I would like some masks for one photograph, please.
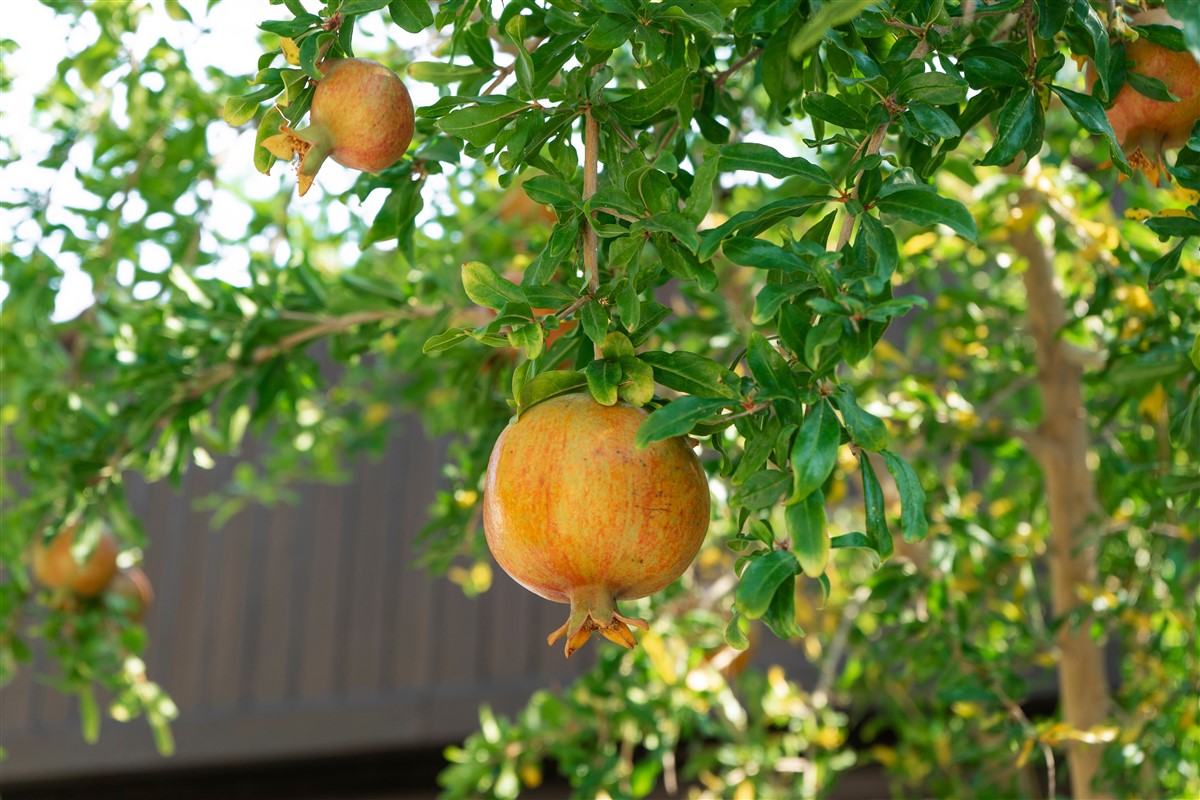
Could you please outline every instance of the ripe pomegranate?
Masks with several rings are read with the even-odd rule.
[[[550,644],[566,635],[565,652],[569,658],[595,631],[629,649],[637,643],[627,625],[647,628],[646,622],[619,614],[616,601],[643,597],[663,589],[681,575],[697,554],[708,527],[710,502],[706,476],[698,458],[682,437],[661,441],[639,450],[634,444],[635,434],[648,413],[623,403],[606,408],[586,394],[571,394],[550,399],[527,410],[500,435],[492,451],[486,477],[483,510],[485,535],[496,561],[513,579],[537,595],[572,606],[566,623],[547,637]]]
[[[324,76],[316,85],[310,112],[310,126],[297,130],[282,126],[282,132],[263,141],[263,146],[279,159],[287,160],[299,157],[298,172],[299,192],[302,197],[311,185],[317,172],[327,158],[352,169],[373,172],[388,168],[402,157],[411,141],[414,127],[414,112],[410,97],[402,81],[393,71],[374,61],[358,58],[326,59],[320,66]]]
[[[48,546],[39,541],[35,545],[32,552],[32,566],[35,579],[44,586],[53,589],[68,589],[80,596],[93,596],[103,591],[116,574],[118,549],[115,538],[106,530],[102,533],[88,557],[82,564],[76,561],[72,549],[79,526],[75,524],[60,531]]]
[[[146,574],[140,569],[136,567],[130,567],[117,572],[106,590],[107,595],[125,598],[127,602],[123,604],[123,610],[130,620],[138,622],[144,617],[146,611],[153,600],[153,588]]]
[[[1194,125],[1200,118],[1200,65],[1190,52],[1169,50],[1146,39],[1141,39],[1127,44],[1125,49],[1130,71],[1158,78],[1180,102],[1166,102],[1152,99],[1140,93],[1129,84],[1124,85],[1107,112],[1108,119],[1132,166],[1157,181],[1162,165],[1161,155],[1163,150],[1182,146],[1189,138]],[[1165,25],[1181,28],[1182,22],[1170,16],[1164,8],[1158,8],[1136,14],[1132,19],[1134,25]],[[1089,92],[1095,79],[1094,70],[1089,70],[1088,81]]]

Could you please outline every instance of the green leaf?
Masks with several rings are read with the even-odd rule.
[[[607,334],[600,346],[604,358],[615,360],[625,356],[632,357],[636,355],[634,347],[626,335],[618,331],[614,331]]]
[[[449,113],[440,119],[437,124],[442,131],[466,140],[473,145],[481,147],[493,142],[500,129],[514,116],[529,109],[529,105],[520,101],[506,98],[502,98],[495,102],[458,109]]]
[[[785,522],[792,544],[792,551],[795,555],[802,571],[810,578],[816,578],[823,574],[827,566],[831,549],[827,528],[826,514],[823,494],[819,491],[813,491],[802,501],[787,506],[785,513]]]
[[[765,555],[751,560],[741,578],[735,594],[735,608],[746,617],[752,619],[761,618],[767,611],[775,594],[789,578],[793,579],[799,567],[795,555],[788,550],[775,550]]]
[[[906,542],[913,543],[924,539],[928,531],[928,521],[925,510],[926,496],[915,471],[909,463],[894,453],[884,449],[883,454],[887,467],[896,482],[902,504],[901,527],[903,537]]]
[[[588,364],[584,371],[590,393],[597,403],[604,406],[614,406],[618,399],[618,386],[620,382],[622,373],[621,367],[617,363],[603,359],[596,359]]]
[[[1148,279],[1148,285],[1152,288],[1173,276],[1180,266],[1183,249],[1188,240],[1184,240],[1151,264]]]
[[[608,312],[596,299],[590,299],[579,310],[578,315],[585,333],[592,342],[597,345],[602,345],[606,339],[609,321]]]
[[[735,19],[734,33],[739,36],[755,33],[769,33],[780,29],[797,10],[795,0],[755,0],[749,7],[740,8]]]
[[[581,371],[551,371],[536,376],[525,383],[518,396],[518,412],[524,413],[537,404],[554,397],[578,392],[587,385],[587,379]]]
[[[697,168],[690,189],[682,214],[697,226],[707,214],[711,206],[713,198],[713,185],[720,171],[721,161],[718,151],[714,148],[706,149],[704,159]]]
[[[423,61],[410,63],[407,69],[407,75],[416,80],[442,86],[479,76],[488,73],[484,68],[474,65],[460,65],[437,61],[430,62]]]
[[[729,405],[732,401],[702,397],[687,396],[678,398],[650,414],[640,427],[635,437],[635,445],[639,448],[644,448],[651,443],[687,434],[699,423],[714,415]]]
[[[901,81],[897,88],[898,99],[902,102],[915,101],[935,105],[956,105],[965,101],[968,88],[967,82],[958,76],[942,72],[921,72],[910,76]]]
[[[1051,89],[1060,99],[1076,121],[1091,133],[1101,135],[1108,144],[1112,161],[1124,174],[1131,174],[1132,170],[1120,146],[1102,105],[1092,96],[1072,91],[1052,84]]]
[[[525,181],[522,186],[526,194],[535,202],[543,205],[562,206],[576,205],[580,203],[580,194],[568,183],[559,177],[551,175],[539,175]]]
[[[873,452],[879,452],[887,447],[889,436],[885,425],[882,420],[859,407],[853,391],[848,385],[843,384],[832,397],[842,415],[843,420],[853,442],[863,449]]]
[[[794,483],[788,505],[797,504],[816,491],[824,484],[835,467],[841,438],[841,429],[836,416],[826,400],[822,399],[811,405],[807,415],[801,424],[791,448],[790,459]]]
[[[226,123],[233,127],[239,127],[253,119],[262,102],[275,96],[280,93],[282,86],[278,84],[272,84],[244,95],[226,98],[223,111],[223,117]]]
[[[396,25],[411,33],[418,33],[434,23],[434,16],[427,0],[391,0],[388,6],[390,15]]]
[[[640,346],[654,333],[658,325],[671,314],[671,310],[651,299],[642,301],[640,315],[640,323],[636,329],[629,331],[630,340],[635,347]]]
[[[803,98],[803,109],[809,116],[852,130],[861,130],[867,127],[866,119],[863,114],[840,98],[821,92],[809,92]]]
[[[431,354],[446,350],[469,338],[467,332],[470,328],[456,327],[431,337],[425,341],[422,350],[423,354]]]
[[[783,494],[790,480],[788,474],[782,471],[773,469],[766,469],[750,475],[730,501],[731,505],[754,511],[770,507],[776,504]]]
[[[1174,95],[1163,81],[1158,78],[1130,71],[1126,75],[1126,82],[1137,92],[1151,99],[1161,102],[1179,102],[1180,98]]]
[[[787,363],[767,339],[757,332],[751,332],[747,353],[747,363],[753,376],[758,383],[759,389],[755,396],[756,400],[783,399],[797,399],[796,379]]]
[[[671,235],[675,241],[687,248],[691,253],[695,253],[699,245],[699,235],[696,229],[696,223],[684,215],[677,212],[660,212],[649,218],[640,220],[637,224],[647,230],[666,233]]]
[[[724,17],[720,8],[714,3],[707,0],[681,0],[668,6],[655,14],[655,18],[664,20],[677,22],[689,27],[701,30],[711,35],[720,33],[724,25]]]
[[[636,91],[621,100],[611,103],[608,107],[613,113],[627,122],[637,124],[645,121],[662,111],[673,106],[682,95],[690,74],[686,67],[671,72],[648,88]]]
[[[935,224],[944,224],[969,241],[975,241],[978,235],[974,218],[965,206],[956,200],[938,195],[930,191],[914,188],[912,189],[899,189],[879,198],[877,204],[881,211],[921,226],[931,226]]]
[[[631,332],[637,329],[641,314],[641,300],[634,282],[625,280],[613,294],[615,303],[622,325],[626,330]]]
[[[702,262],[712,258],[720,247],[723,240],[736,231],[745,230],[751,235],[767,228],[786,218],[799,216],[811,208],[826,203],[829,198],[825,196],[803,196],[779,200],[753,210],[740,212],[716,228],[706,230],[701,233],[701,243],[696,255]]]
[[[1036,92],[1032,89],[1014,91],[998,115],[996,140],[993,146],[978,163],[982,165],[1004,166],[1008,164],[1022,151],[1035,153],[1041,142],[1044,123],[1044,113]]]
[[[960,60],[967,81],[972,88],[1004,87],[1023,88],[1027,86],[1028,80],[1025,74],[1028,68],[1027,64],[1018,56],[1006,49],[991,44],[972,48],[963,54]]]
[[[649,351],[641,354],[639,358],[653,367],[656,381],[662,385],[680,392],[703,397],[736,399],[738,395],[733,385],[737,383],[736,374],[713,360],[697,354],[685,351],[670,352]]]
[[[795,254],[773,243],[752,237],[739,236],[727,240],[721,249],[729,260],[736,264],[762,269],[773,269],[791,273],[797,272],[810,273],[811,269]]]
[[[756,143],[737,143],[721,146],[718,150],[720,154],[720,164],[723,171],[744,170],[770,175],[780,179],[798,176],[819,184],[828,186],[833,184],[833,180],[825,170],[800,157],[786,157],[770,146]]]
[[[867,453],[860,453],[860,469],[862,474],[867,535],[870,539],[881,559],[886,559],[892,554],[894,547],[891,534],[887,526],[883,493]]]
[[[498,310],[509,302],[528,302],[521,287],[513,283],[482,262],[473,261],[462,264],[461,272],[464,288],[469,298],[478,305]]]
[[[751,322],[756,325],[766,325],[771,321],[782,305],[796,295],[812,289],[815,285],[812,282],[777,284],[765,284],[756,297],[753,311],[751,317]]]
[[[295,39],[310,29],[322,23],[322,19],[318,15],[306,14],[291,20],[270,20],[259,24],[258,28],[283,37]]]
[[[772,598],[769,607],[761,619],[777,637],[785,640],[804,633],[796,624],[795,593],[795,576],[789,576],[782,582]]]
[[[1035,0],[1035,7],[1037,11],[1037,35],[1039,39],[1049,40],[1062,30],[1071,4],[1062,0]]]
[[[619,389],[619,397],[634,406],[639,407],[648,403],[653,399],[654,389],[653,370],[649,365],[630,355],[622,355],[618,359],[623,375]]]
[[[875,0],[838,0],[838,2],[829,2],[821,6],[802,28],[793,35],[788,45],[788,54],[793,61],[800,61],[806,52],[820,41],[830,29],[846,23],[874,4]]]
[[[276,107],[271,107],[263,115],[259,123],[256,134],[253,161],[256,170],[267,175],[277,159],[262,144],[265,139],[280,133],[280,128],[286,121],[281,112]]]
[[[746,650],[749,646],[749,640],[740,623],[741,616],[736,611],[725,629],[724,638],[727,644],[735,650]]]
[[[507,335],[509,343],[515,348],[523,350],[527,359],[537,359],[543,351],[544,341],[544,332],[542,326],[537,323],[529,323],[529,324],[514,326]]]
[[[1164,240],[1171,237],[1193,237],[1200,236],[1200,220],[1192,216],[1171,214],[1173,215],[1158,215],[1145,221],[1145,226]]]
[[[373,12],[383,9],[389,5],[389,0],[344,0],[338,6],[338,11],[347,16]]]

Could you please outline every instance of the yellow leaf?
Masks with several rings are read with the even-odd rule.
[[[938,234],[934,232],[926,232],[910,237],[901,248],[902,255],[906,257],[912,256],[923,252],[933,247],[937,242],[939,238]]]
[[[1141,399],[1138,405],[1138,410],[1141,415],[1150,420],[1156,420],[1160,418],[1166,407],[1166,394],[1161,383],[1157,383],[1154,388]]]
[[[280,47],[285,57],[286,62],[293,65],[300,65],[300,49],[292,39],[284,37],[280,37]]]
[[[1016,763],[1016,767],[1019,769],[1024,767],[1028,761],[1033,749],[1035,743],[1035,739],[1026,739],[1023,744]]]

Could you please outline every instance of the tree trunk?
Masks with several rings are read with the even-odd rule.
[[[1014,233],[1014,247],[1029,263],[1024,275],[1030,329],[1036,345],[1037,377],[1043,400],[1043,418],[1029,444],[1044,473],[1049,516],[1049,561],[1054,613],[1060,617],[1086,604],[1078,596],[1079,586],[1094,586],[1097,580],[1095,539],[1087,534],[1097,508],[1094,480],[1087,463],[1089,437],[1082,395],[1082,367],[1069,346],[1057,337],[1065,322],[1064,301],[1056,285],[1051,254],[1036,234],[1036,208],[1045,200],[1029,192],[1021,206],[1035,218],[1024,230]],[[1060,655],[1058,682],[1064,721],[1075,730],[1088,730],[1104,721],[1110,706],[1102,649],[1090,636],[1087,624],[1078,627],[1063,625],[1056,634]],[[1072,740],[1068,744],[1068,764],[1073,796],[1077,800],[1109,797],[1091,787],[1100,766],[1101,746]]]

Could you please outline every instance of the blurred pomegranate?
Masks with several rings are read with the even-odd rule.
[[[124,598],[123,611],[133,621],[140,622],[144,616],[149,606],[153,601],[153,591],[151,583],[145,573],[137,567],[130,567],[117,572],[107,589],[106,594],[112,596]]]
[[[550,399],[528,410],[502,433],[493,449],[486,476],[483,516],[487,542],[498,563],[514,580],[540,596],[572,606],[567,622],[548,637],[549,644],[564,636],[568,658],[594,631],[630,649],[637,643],[628,626],[647,627],[646,622],[619,614],[616,601],[644,597],[664,588],[680,576],[697,554],[708,527],[710,502],[706,476],[697,456],[681,437],[637,449],[633,437],[648,413],[622,403],[609,407],[598,405],[588,394],[572,394]]]
[[[102,532],[95,545],[83,563],[77,562],[72,551],[79,524],[73,524],[59,532],[48,546],[38,540],[32,551],[32,564],[34,578],[45,587],[53,589],[68,589],[78,595],[87,597],[99,594],[107,587],[117,571],[118,548],[115,538],[106,530]]]

